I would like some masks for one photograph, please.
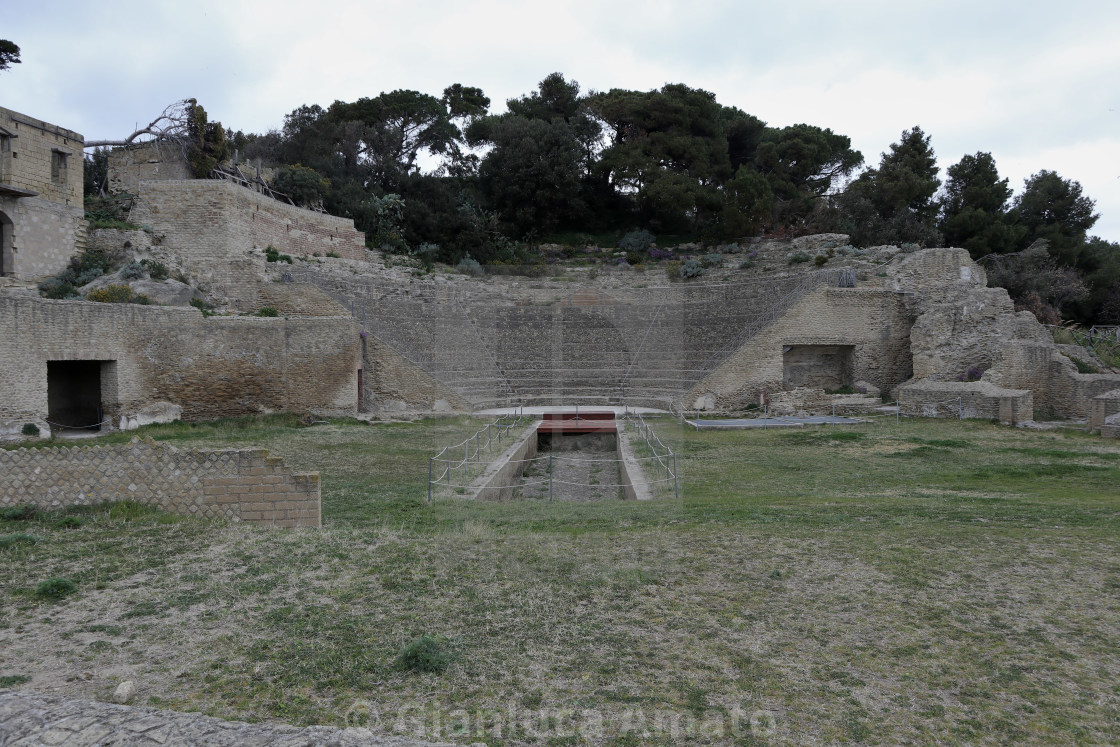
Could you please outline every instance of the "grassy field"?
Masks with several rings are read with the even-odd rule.
[[[245,720],[364,725],[376,731],[491,744],[702,744],[1115,742],[1120,734],[1120,444],[1070,431],[1038,433],[967,421],[885,420],[851,428],[697,433],[663,421],[658,431],[681,451],[682,501],[588,503],[425,501],[428,454],[475,430],[468,418],[375,426],[339,421],[303,429],[291,418],[148,428],[148,435],[182,446],[262,445],[298,468],[323,472],[323,529],[286,531],[183,519],[127,504],[0,521],[0,684],[107,699],[122,678],[136,681],[142,703]],[[441,671],[416,671],[403,665],[398,652],[424,634],[435,640]],[[54,598],[35,591],[41,582],[57,577],[73,580],[77,590]]]

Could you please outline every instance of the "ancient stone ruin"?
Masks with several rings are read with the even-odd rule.
[[[30,425],[43,434],[68,428],[117,429],[170,418],[198,419],[275,411],[382,416],[536,404],[637,405],[670,410],[813,412],[865,410],[896,402],[904,414],[995,419],[1016,424],[1039,417],[1083,420],[1106,435],[1116,435],[1120,378],[1115,372],[1082,373],[1029,312],[1016,313],[1004,289],[987,287],[985,273],[961,248],[904,251],[892,246],[842,252],[821,269],[785,262],[791,252],[845,246],[848,238],[835,234],[754,245],[764,271],[723,268],[720,281],[669,282],[660,272],[619,267],[592,274],[575,267],[563,277],[492,277],[484,279],[391,266],[378,252],[369,251],[352,221],[289,205],[236,180],[190,179],[151,146],[128,151],[113,163],[113,182],[133,189],[126,218],[137,228],[88,230],[82,217],[81,134],[0,109],[0,225],[3,229],[0,299],[0,436],[16,437]],[[41,298],[35,283],[60,271],[83,249],[114,259],[114,269],[77,290],[80,294],[121,284],[157,303],[147,305]]]

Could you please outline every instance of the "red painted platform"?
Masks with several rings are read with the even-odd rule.
[[[580,434],[585,433],[617,433],[617,425],[614,412],[610,411],[582,411],[578,413],[545,413],[538,427],[538,433]]]

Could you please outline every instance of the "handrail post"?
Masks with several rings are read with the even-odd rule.
[[[679,483],[677,469],[677,457],[675,452],[672,453],[673,461],[673,473],[674,493],[675,499],[679,499]]]
[[[553,499],[553,456],[550,452],[549,459],[549,501],[551,502]]]
[[[432,498],[432,483],[433,467],[434,457],[430,457],[429,462],[429,472],[427,496],[427,502],[431,504]]]

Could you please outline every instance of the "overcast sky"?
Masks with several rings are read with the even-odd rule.
[[[919,125],[930,135],[943,170],[966,154],[989,151],[1017,191],[1026,176],[1045,168],[1080,182],[1102,216],[1092,233],[1120,242],[1120,3],[1115,0],[890,0],[800,0],[551,2],[383,0],[364,2],[261,0],[125,1],[47,0],[26,4],[4,0],[0,36],[19,44],[23,62],[0,74],[0,104],[98,139],[123,137],[177,99],[196,97],[214,121],[251,133],[281,127],[284,115],[302,104],[327,104],[407,88],[438,95],[453,82],[481,87],[500,112],[506,99],[530,92],[547,75],[558,70],[587,90],[649,89],[674,81],[712,91],[722,104],[736,106],[776,127],[808,122],[849,136],[871,166],[904,129]]]

